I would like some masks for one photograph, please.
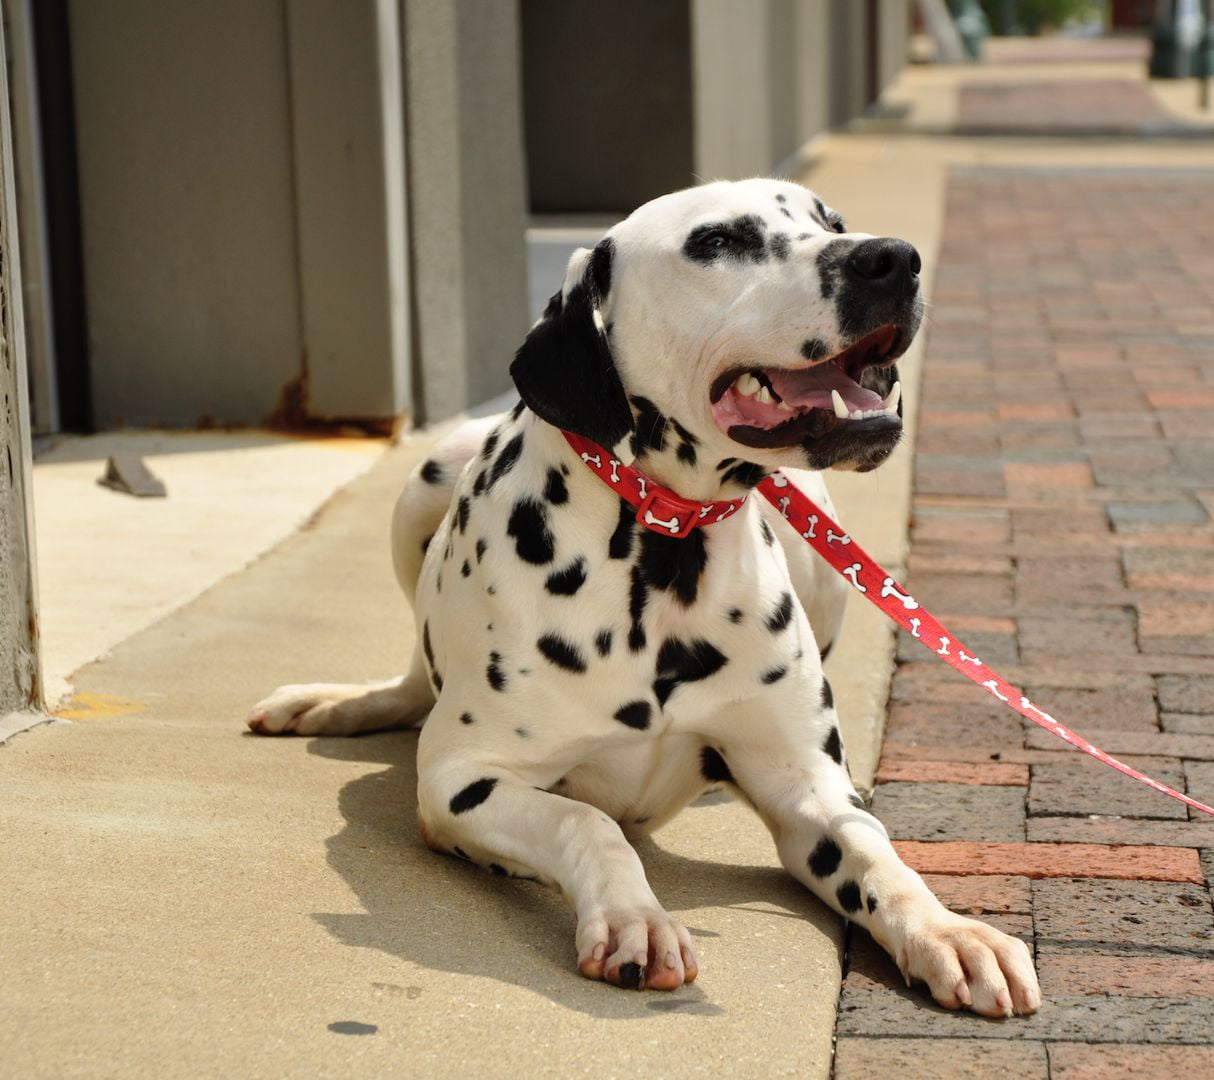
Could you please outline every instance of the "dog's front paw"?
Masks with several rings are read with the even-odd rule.
[[[256,733],[266,735],[293,734],[303,736],[326,735],[343,735],[348,733],[348,725],[342,723],[336,706],[350,698],[350,688],[336,685],[318,684],[293,684],[280,687],[270,695],[255,705],[246,719],[247,726]]]
[[[1023,942],[979,921],[947,912],[923,924],[908,934],[895,959],[907,982],[917,978],[926,983],[937,1003],[948,1009],[967,1007],[985,1017],[1004,1017],[1035,1012],[1040,1004],[1040,991],[1030,951]]]
[[[623,988],[673,990],[693,981],[698,973],[698,963],[688,930],[659,907],[600,909],[580,917],[576,936],[579,972],[587,978],[603,980]]]

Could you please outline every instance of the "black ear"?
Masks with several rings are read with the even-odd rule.
[[[634,425],[633,415],[613,360],[601,309],[610,290],[614,245],[607,237],[591,251],[581,249],[571,258],[563,290],[555,295],[517,353],[509,371],[526,405],[546,422],[592,440],[627,462],[633,457],[630,446]]]

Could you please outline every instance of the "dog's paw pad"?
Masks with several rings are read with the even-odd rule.
[[[659,908],[604,910],[580,919],[577,936],[579,971],[587,978],[602,980],[623,988],[673,990],[694,980],[698,973],[698,963],[689,935],[683,926]]]

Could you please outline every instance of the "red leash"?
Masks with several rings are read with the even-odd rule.
[[[1110,767],[1200,811],[1214,815],[1214,809],[1117,760],[1050,716],[985,664],[930,614],[852,539],[839,524],[791,482],[783,472],[778,471],[766,477],[757,488],[801,537],[858,591],[929,649],[933,654],[1013,710]],[[738,511],[746,498],[705,504],[680,498],[634,468],[625,466],[592,441],[567,432],[565,437],[589,468],[603,481],[637,509],[637,522],[662,536],[685,537],[694,527],[712,524]]]

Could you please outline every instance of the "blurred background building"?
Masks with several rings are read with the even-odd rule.
[[[810,138],[859,114],[898,73],[909,51],[909,0],[615,0],[610,4],[533,0],[4,0],[34,433],[151,425],[196,426],[344,420],[379,427],[441,419],[507,390],[506,364],[530,321],[528,225],[533,295],[549,293],[569,248],[651,196],[707,179],[794,171]]]

